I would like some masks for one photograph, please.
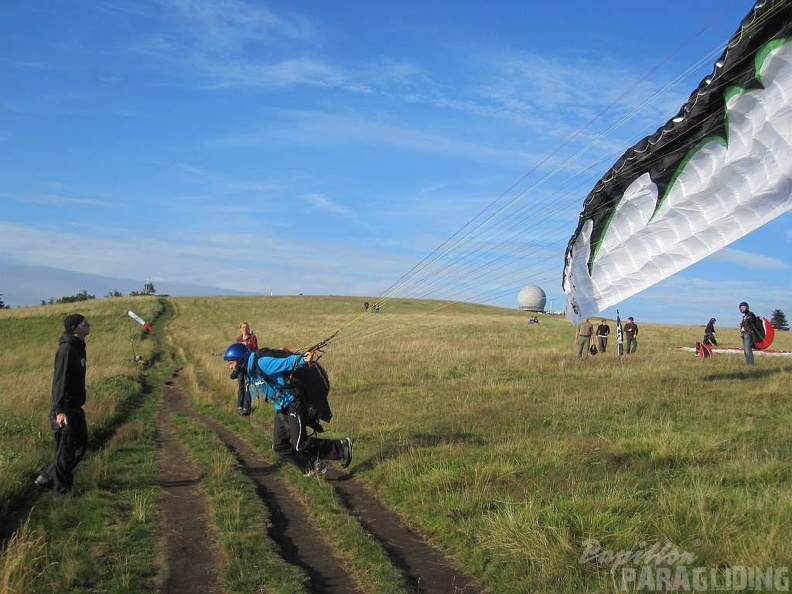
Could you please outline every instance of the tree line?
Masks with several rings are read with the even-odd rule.
[[[40,305],[50,305],[60,303],[72,303],[96,299],[96,295],[90,293],[84,289],[73,295],[68,295],[57,298],[51,298],[48,300],[42,300]],[[156,294],[156,288],[152,282],[145,283],[142,291],[131,291],[127,296],[151,296]],[[114,289],[106,294],[105,298],[125,297],[123,293]],[[2,294],[0,294],[0,310],[12,307],[6,304],[2,298]]]
[[[95,295],[89,294],[87,290],[83,290],[74,295],[61,297],[57,299],[51,297],[48,301],[42,300],[41,305],[45,305],[59,303],[68,303],[77,302],[95,299]],[[774,309],[770,318],[770,323],[776,330],[785,331],[789,330],[788,322],[784,312],[780,309]],[[152,282],[145,283],[142,291],[131,291],[128,296],[150,296],[156,294],[156,288]],[[107,293],[104,297],[109,298],[122,297],[125,295],[116,289]],[[0,309],[10,308],[10,306],[5,304],[0,293]]]

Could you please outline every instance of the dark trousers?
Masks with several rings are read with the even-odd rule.
[[[599,346],[598,346],[600,353],[605,353],[606,351],[608,341],[608,337],[606,336],[598,336],[598,338]]]
[[[238,377],[238,391],[237,408],[240,410],[249,412],[251,409],[251,400],[250,395],[246,387],[245,375],[240,373]]]
[[[51,427],[54,435],[55,447],[55,461],[41,473],[44,478],[51,482],[55,491],[62,493],[70,491],[73,486],[73,472],[78,463],[82,460],[87,450],[88,436],[87,424],[84,412],[81,408],[66,412],[67,425],[58,428],[54,417],[50,417]]]
[[[637,337],[634,335],[626,334],[625,339],[625,350],[627,354],[635,353],[637,349]]]
[[[334,440],[318,438],[308,433],[309,426],[306,424],[307,412],[303,403],[297,400],[284,411],[276,413],[273,423],[273,448],[275,452],[284,455],[291,455],[309,460],[341,460],[343,456],[343,449],[341,440]]]

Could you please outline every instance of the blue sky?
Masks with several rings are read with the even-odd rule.
[[[563,309],[562,277],[564,252],[588,191],[627,148],[671,118],[704,76],[753,2],[717,0],[642,2],[610,0],[607,9],[594,2],[323,2],[275,3],[231,0],[43,1],[9,3],[0,22],[0,257],[18,275],[35,266],[164,285],[177,283],[264,294],[321,294],[452,298],[515,307],[518,290],[529,283],[543,287],[555,309]],[[732,326],[739,316],[736,304],[744,298],[763,316],[778,308],[792,314],[792,217],[788,213],[749,236],[618,306],[622,314],[648,321],[702,324],[713,315]],[[10,305],[32,304],[65,294],[55,282],[11,301],[12,286],[31,280],[8,276],[0,281],[0,292]]]

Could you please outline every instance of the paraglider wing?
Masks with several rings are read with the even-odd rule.
[[[792,208],[792,0],[760,0],[743,21],[709,76],[699,86],[675,117],[654,133],[630,148],[595,186],[586,199],[577,228],[566,250],[563,287],[567,296],[566,317],[574,324],[643,290],[702,259],[761,226]]]
[[[150,324],[146,322],[139,316],[130,310],[127,311],[127,315],[141,325],[150,332],[153,332],[153,329]]]

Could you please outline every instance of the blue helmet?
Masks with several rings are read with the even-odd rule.
[[[744,306],[747,308],[749,308],[749,304],[748,303],[743,301],[739,304],[739,308],[742,308]]]
[[[251,352],[245,344],[235,342],[228,347],[225,352],[223,358],[227,361],[236,361],[240,363],[244,362]]]

